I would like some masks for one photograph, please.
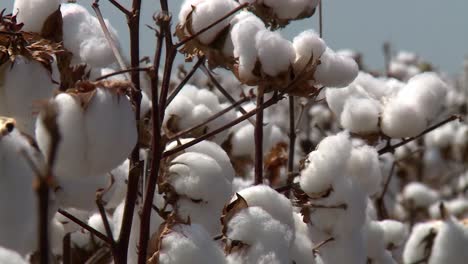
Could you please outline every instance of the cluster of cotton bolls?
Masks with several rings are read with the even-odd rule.
[[[314,87],[320,85],[341,87],[347,85],[356,77],[358,70],[357,65],[353,59],[336,53],[326,45],[324,41],[312,30],[299,34],[292,42],[282,37],[278,31],[271,31],[257,15],[247,10],[243,10],[196,37],[197,43],[190,42],[184,48],[188,57],[201,50],[206,54],[210,63],[217,67],[219,60],[223,61],[223,67],[230,68],[240,81],[247,84],[255,85],[262,81],[267,83],[264,88],[268,91],[272,89],[271,84],[286,85],[290,80],[291,74],[307,76],[307,81],[300,87],[296,87],[294,93],[308,94],[312,92]],[[237,7],[239,3],[232,1],[208,0],[204,1],[186,0],[183,5],[179,14],[178,32],[181,39],[197,33]],[[278,1],[267,1],[254,4],[268,6],[277,12],[288,12],[296,6],[308,5],[313,10],[317,3],[313,1],[293,1],[293,3]]]
[[[338,118],[342,127],[354,133],[361,134],[376,134],[380,132],[384,135],[393,138],[400,138],[416,136],[424,130],[437,116],[441,110],[448,88],[444,81],[435,73],[431,72],[422,73],[414,76],[405,84],[394,79],[379,79],[361,71],[357,78],[348,86],[342,89],[327,89],[326,94],[327,103]]]

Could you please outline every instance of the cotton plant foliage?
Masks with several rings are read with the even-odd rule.
[[[421,56],[409,51],[390,52],[386,72],[368,68],[360,51],[331,47],[318,31],[308,29],[288,39],[280,30],[293,22],[313,16],[318,10],[319,0],[183,0],[179,13],[155,15],[157,35],[163,38],[161,68],[153,59],[126,57],[122,35],[104,16],[104,23],[111,36],[107,39],[97,16],[80,1],[14,0],[12,14],[0,13],[0,263],[36,263],[39,256],[39,228],[48,227],[48,255],[51,263],[62,263],[69,248],[74,262],[88,262],[104,253],[103,263],[205,263],[228,264],[273,263],[321,264],[466,263],[468,242],[468,124],[452,120],[467,115],[468,59],[460,76],[450,76],[436,69]],[[198,68],[172,65],[172,51],[204,64]],[[48,203],[47,226],[39,226],[39,201]],[[44,182],[49,190],[48,196],[38,194]],[[124,56],[123,66],[116,63],[116,51]],[[262,178],[258,178],[256,165],[263,168]],[[128,247],[120,248],[122,242],[128,235]],[[147,249],[140,246],[148,235]],[[245,112],[258,111],[247,119]],[[261,112],[263,124],[256,124]],[[172,48],[168,36],[174,36]]]

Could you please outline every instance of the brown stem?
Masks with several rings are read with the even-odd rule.
[[[294,177],[293,171],[294,169],[294,154],[295,150],[296,132],[294,105],[295,104],[294,99],[294,97],[290,95],[289,98],[289,131],[289,141],[288,162],[288,170],[287,185],[291,185],[293,183]],[[289,198],[289,190],[287,190],[285,194],[287,198],[288,196]]]
[[[388,218],[388,213],[386,209],[384,198],[386,193],[388,189],[389,184],[393,176],[396,165],[396,161],[395,160],[392,164],[389,174],[384,185],[383,191],[382,191],[381,195],[377,198],[376,203],[378,219],[381,220]]]
[[[419,135],[405,139],[398,143],[393,145],[389,145],[384,147],[378,151],[378,154],[381,155],[390,152],[392,152],[397,148],[407,144],[408,143],[417,139],[437,128],[457,119],[460,120],[460,117],[456,115],[452,115],[446,119],[428,128],[419,134]]]
[[[323,38],[323,18],[322,5],[322,1],[320,0],[319,5],[319,34],[320,38]]]
[[[71,233],[66,233],[63,239],[63,249],[62,260],[63,264],[71,264],[72,262],[71,242]]]
[[[38,198],[39,203],[38,210],[39,220],[38,225],[39,233],[38,231],[39,251],[38,249],[39,255],[39,259],[41,264],[49,264],[49,234],[48,236],[49,228],[49,223],[48,219],[49,205],[48,203],[49,199],[49,187],[46,178],[39,175],[38,180],[38,185],[36,191]]]
[[[113,234],[108,220],[106,212],[101,199],[100,195],[97,195],[96,202],[98,209],[105,227],[106,234],[109,239],[111,242],[111,247],[114,248],[115,244],[115,242],[113,238]]]
[[[110,77],[126,73],[135,71],[139,72],[144,71],[148,71],[151,69],[147,67],[143,68],[131,68],[129,69],[116,71],[105,75],[103,75],[95,79],[97,80],[94,81],[98,81],[109,78]]]
[[[82,221],[71,214],[64,210],[59,208],[57,212],[61,214],[84,229],[90,232],[90,233],[109,245],[111,245],[111,242],[109,238],[105,235],[83,222]]]
[[[178,48],[197,37],[210,29],[214,26],[218,24],[232,15],[238,11],[248,6],[250,4],[246,3],[243,3],[245,4],[240,5],[234,9],[229,12],[225,15],[209,25],[199,31],[188,37],[187,37],[179,42],[180,43],[175,44],[175,47]]]
[[[132,15],[132,13],[126,8],[118,2],[115,0],[109,0],[110,4],[111,3],[118,9],[128,17]]]
[[[200,57],[196,63],[192,68],[190,72],[186,75],[182,81],[173,91],[169,96],[167,100],[166,107],[170,104],[175,97],[182,89],[185,85],[190,79],[194,74],[199,67],[205,62],[205,57],[203,56],[201,57]]]
[[[329,238],[321,242],[314,246],[312,250],[314,254],[315,255],[319,253],[319,249],[328,243],[333,241],[336,240],[332,237]]]
[[[256,113],[256,122],[254,134],[255,146],[255,157],[254,162],[255,168],[255,185],[263,184],[263,114],[264,110],[262,109]],[[264,88],[259,85],[256,103],[257,108],[262,106],[264,102]]]

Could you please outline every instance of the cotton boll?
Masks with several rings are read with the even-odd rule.
[[[384,96],[388,96],[395,92],[394,89],[387,84],[387,79],[381,79],[373,77],[371,74],[364,72],[360,71],[358,75],[354,81],[353,81],[352,85],[358,85],[362,87],[371,97],[377,100],[381,100]]]
[[[95,94],[89,103],[84,113],[85,117],[84,122],[87,139],[87,158],[86,162],[90,163],[90,171],[96,174],[105,173],[116,167],[126,159],[137,142],[137,138],[136,123],[132,106],[129,100],[126,96],[115,93],[107,89],[98,88]]]
[[[7,63],[0,67],[0,78],[2,81],[0,88],[0,115],[10,116],[16,119],[17,125],[21,130],[29,134],[33,134],[34,130],[34,122],[35,118],[34,113],[37,112],[40,101],[48,98],[52,95],[55,88],[57,88],[57,84],[54,84],[51,75],[42,64],[38,62],[19,55],[15,59],[13,63]]]
[[[214,159],[221,167],[223,174],[229,182],[233,181],[235,174],[232,164],[229,157],[225,151],[221,147],[221,146],[211,141],[205,140],[184,150],[187,152],[196,152],[207,155]],[[166,146],[166,150],[174,149],[178,144],[175,140]],[[188,138],[186,139],[181,139],[180,141],[183,145],[193,140],[193,138]]]
[[[96,192],[100,190],[105,189],[111,184],[109,178],[102,175],[87,175],[88,177],[71,178],[65,177],[56,177],[57,184],[59,188],[56,190],[55,194],[57,202],[61,207],[73,207],[82,210],[90,211],[96,208]]]
[[[351,155],[348,161],[348,166],[347,170],[352,178],[370,195],[374,194],[378,191],[379,187],[382,182],[382,176],[379,164],[378,155],[376,149],[367,145],[361,147],[355,148],[351,151]]]
[[[93,16],[83,7],[78,4],[62,4],[61,9],[63,21],[63,40],[65,48],[73,53],[73,58],[72,63],[76,64],[85,63],[94,67],[104,67],[115,62],[115,58],[111,48],[105,36],[97,18]],[[106,18],[105,23],[111,34],[113,41],[118,49],[120,46],[116,30],[112,26]]]
[[[419,60],[418,56],[414,53],[407,51],[399,51],[395,58],[394,59],[399,62],[406,64],[406,65],[417,64]]]
[[[66,177],[66,178],[87,176],[86,161],[85,153],[86,149],[86,141],[85,136],[82,132],[84,125],[84,116],[80,104],[69,94],[62,93],[56,96],[53,100],[58,112],[57,123],[61,136],[61,140],[57,150],[56,161],[53,169],[56,177]],[[36,138],[40,149],[46,156],[49,152],[50,144],[49,133],[43,122],[41,114],[36,122]]]
[[[218,0],[213,0],[211,1],[205,1],[198,3],[195,7],[194,11],[191,16],[191,25],[194,33],[199,32],[219,19],[234,9],[235,9],[238,4],[234,1]],[[213,42],[218,35],[225,27],[229,25],[229,19],[226,19],[215,25],[210,29],[197,37],[203,44],[209,44]]]
[[[60,213],[57,212],[54,216],[54,219],[62,224],[65,233],[72,233],[82,228],[77,224],[66,217]],[[75,208],[62,208],[66,211],[77,218],[78,219],[84,222],[86,222],[90,215],[89,211],[80,210]]]
[[[112,185],[108,188],[111,188],[105,192],[102,199],[105,203],[105,207],[108,209],[112,209],[118,206],[125,197],[127,192],[127,184],[126,182],[128,178],[130,167],[130,160],[127,160],[117,167],[110,172],[108,174],[111,179]]]
[[[295,19],[299,17],[303,13],[310,13],[318,4],[319,0],[292,0],[288,1],[274,0],[262,0],[263,4],[271,8],[276,16],[281,19]]]
[[[322,40],[315,31],[311,30],[307,30],[302,32],[297,36],[293,39],[293,46],[295,50],[296,54],[296,59],[294,63],[294,68],[297,73],[303,70],[312,57],[312,63],[319,59],[326,50],[326,45],[323,39]]]
[[[366,237],[367,245],[368,258],[373,259],[371,260],[379,259],[381,255],[383,255],[385,250],[384,231],[377,221],[369,221],[365,226],[365,233]]]
[[[316,71],[314,75],[316,81],[325,86],[330,87],[345,87],[355,79],[359,71],[358,66],[355,61],[351,58],[343,56],[337,54],[331,49],[327,48],[320,58],[321,63],[317,67]]]
[[[440,109],[442,105],[448,89],[447,85],[443,82],[437,74],[432,72],[425,72],[415,76],[410,79],[405,87],[399,91],[398,96],[403,100],[407,100],[413,102],[419,106],[426,119],[431,120]]]
[[[348,97],[354,96],[354,94],[353,89],[350,89],[350,87],[340,89],[326,88],[325,93],[325,95],[328,106],[337,117],[340,117],[341,114]]]
[[[50,225],[50,243],[51,251],[56,255],[62,255],[63,247],[63,238],[66,234],[65,229],[63,224],[61,223],[54,217],[51,222]]]
[[[265,185],[257,185],[244,189],[237,193],[244,198],[247,203],[250,207],[256,206],[260,207],[270,214],[274,218],[284,224],[288,225],[292,229],[294,229],[294,223],[292,207],[290,200],[285,197],[274,190],[270,187]]]
[[[182,3],[181,8],[178,16],[179,24],[185,24],[186,22],[187,17],[189,14],[193,9],[194,6],[195,8],[198,4],[203,2],[207,0],[185,0],[183,4]]]
[[[381,106],[377,101],[369,99],[350,98],[345,104],[341,115],[340,122],[342,126],[352,132],[357,133],[369,133],[378,131],[378,125],[379,117]]]
[[[415,136],[422,132],[426,127],[427,123],[424,113],[417,107],[411,104],[402,101],[397,98],[394,98],[385,104],[384,103],[383,111],[381,119],[381,128],[383,133],[388,136],[394,138],[399,138],[410,137]]]
[[[13,13],[17,14],[17,23],[24,23],[22,30],[37,33],[41,33],[44,23],[49,16],[58,9],[61,1],[59,0],[15,0],[14,2]]]
[[[295,61],[296,54],[293,46],[291,42],[285,39],[277,32],[272,32],[268,30],[261,30],[256,34],[255,39],[255,46],[257,50],[258,54],[258,58],[262,66],[262,71],[268,75],[274,77],[281,73],[286,72],[289,68]]]
[[[170,176],[169,181],[179,195],[185,195],[190,198],[196,200],[202,200],[206,202],[223,205],[229,198],[230,194],[231,186],[225,177],[223,177],[220,165],[212,158],[204,154],[193,152],[187,152],[180,155],[173,160],[169,169]]]
[[[25,259],[17,252],[14,251],[0,246],[0,263],[7,264],[28,264],[29,262]]]
[[[468,228],[464,226],[460,223],[453,217],[449,217],[442,225],[440,228],[436,238],[435,237],[432,253],[429,260],[428,264],[443,264],[447,263],[460,264],[465,263],[468,258],[468,251],[465,249],[468,245]]]
[[[163,237],[161,243],[161,248],[159,252],[159,263],[164,264],[193,263],[196,264],[214,263],[221,264],[226,263],[225,257],[223,252],[215,243],[210,235],[200,226],[195,224],[187,225],[179,224],[171,228],[171,232]]]
[[[232,149],[231,151],[231,155],[236,157],[249,156],[253,158],[255,153],[254,132],[254,128],[251,124],[247,124],[239,128],[233,128],[233,132],[231,140]],[[269,124],[263,127],[263,145],[262,143],[264,153],[269,150],[270,144],[270,137],[272,130],[272,126],[273,125]]]
[[[427,207],[439,199],[439,195],[437,191],[431,189],[425,185],[421,183],[417,182],[411,182],[404,187],[402,195],[405,200],[412,203],[416,208],[423,208]]]
[[[463,197],[459,197],[448,201],[444,201],[444,205],[448,213],[457,217],[462,218],[463,218],[468,215],[468,200]],[[435,202],[429,209],[429,212],[431,216],[431,218],[436,219],[441,217],[440,212],[440,207],[439,209],[440,203]]]
[[[263,258],[271,252],[275,252],[279,258],[280,262],[278,263],[287,263],[290,261],[289,250],[290,244],[292,240],[293,232],[288,226],[283,224],[275,219],[263,209],[260,207],[248,207],[235,215],[229,222],[226,234],[230,241],[237,240],[250,246],[245,253],[241,253],[244,263],[257,263]]]
[[[444,125],[435,129],[429,133],[424,136],[424,141],[425,145],[432,147],[443,148],[450,146],[454,134],[456,133],[457,129],[457,124],[452,122]]]
[[[428,222],[424,223],[419,223],[414,226],[407,242],[406,243],[403,253],[403,263],[413,263],[421,260],[426,257],[426,252],[425,248],[433,243],[433,240],[437,234],[441,224],[440,222]],[[431,248],[428,249],[431,250]]]
[[[30,252],[35,249],[34,241],[30,238],[36,237],[37,229],[37,197],[33,189],[33,182],[36,176],[26,159],[24,154],[36,161],[36,155],[39,155],[29,142],[14,126],[14,120],[0,117],[0,210],[2,215],[0,218],[0,246],[16,251],[22,255]]]
[[[346,162],[351,152],[351,145],[348,133],[341,133],[336,135],[327,137],[321,141],[316,150],[309,154],[306,160],[306,168],[301,173],[300,182],[301,189],[305,191],[309,196],[313,196],[317,194],[325,191],[330,188],[335,178],[343,173],[346,167]]]
[[[232,182],[232,188],[233,186],[232,192],[235,193],[239,192],[244,189],[251,187],[253,184],[254,186],[254,182],[253,178],[251,179],[244,179],[240,177],[235,177]]]
[[[295,263],[300,264],[315,264],[315,259],[314,255],[312,251],[313,246],[312,242],[308,236],[308,229],[307,225],[303,222],[301,214],[294,213],[295,227],[295,237],[290,250],[291,258]]]
[[[262,30],[265,30],[265,26],[261,20],[257,17],[253,15],[244,17],[246,18],[239,21],[232,27],[230,34],[234,49],[233,52],[234,57],[238,58],[239,62],[238,70],[240,79],[245,82],[251,81],[256,79],[252,72],[255,66],[257,59],[258,54],[256,46],[256,38],[252,37]],[[246,14],[241,12],[240,15]]]
[[[387,219],[389,220],[385,220],[378,222],[381,228],[383,229],[384,233],[383,239],[384,239],[386,249],[387,248],[397,246],[399,246],[403,244],[407,238],[408,234],[408,229],[406,225],[404,223],[393,220]]]
[[[324,264],[329,263],[351,263],[355,264],[366,263],[367,252],[365,248],[363,232],[360,230],[351,230],[347,236],[343,237],[337,238],[320,249],[320,257]]]

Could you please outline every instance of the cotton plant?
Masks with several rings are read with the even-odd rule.
[[[396,85],[384,79],[377,79],[366,73],[361,72],[356,80],[344,89],[327,89],[326,94],[327,101],[334,114],[339,118],[341,126],[354,133],[365,135],[380,133],[385,136],[392,138],[399,138],[415,136],[422,132],[437,116],[443,105],[441,98],[445,97],[448,89],[446,84],[436,73],[430,72],[418,74],[413,77],[405,84]]]

